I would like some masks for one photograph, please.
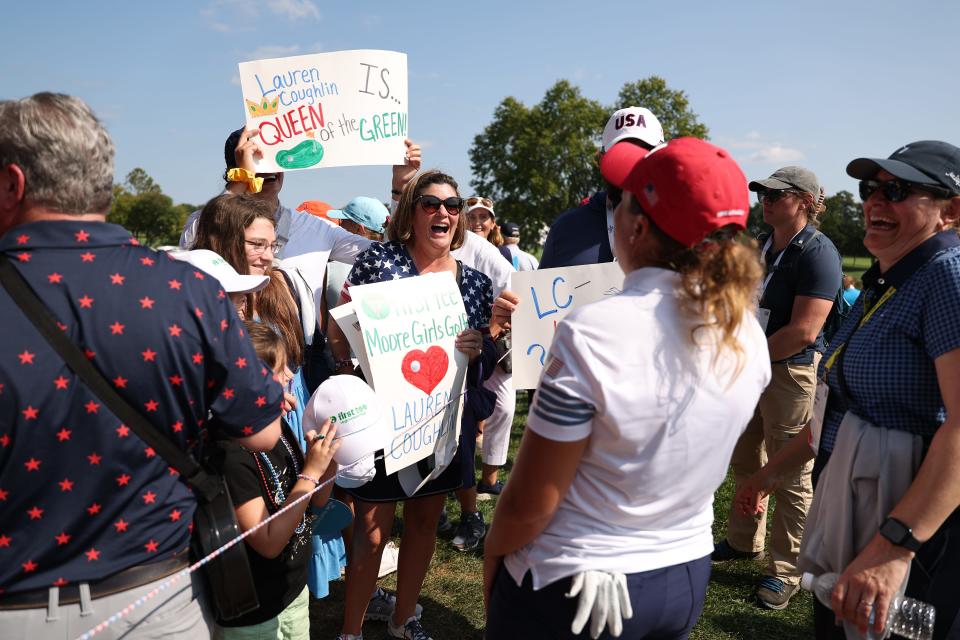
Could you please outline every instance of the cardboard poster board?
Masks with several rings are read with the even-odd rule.
[[[402,164],[405,151],[404,139],[408,136],[407,57],[404,53],[376,50],[353,50],[261,60],[239,63],[239,71],[247,126],[260,129],[258,141],[264,156],[256,160],[256,171],[266,173],[324,167],[357,165]]]
[[[624,276],[619,264],[607,263],[512,273],[510,289],[520,297],[520,303],[512,316],[512,355],[513,381],[515,389],[532,389],[537,387],[542,369],[548,355],[557,323],[573,309],[599,300],[604,297],[620,293]]]
[[[459,435],[464,385],[468,363],[467,356],[454,348],[456,334],[469,327],[463,300],[453,275],[449,273],[435,273],[349,288],[362,339],[362,348],[369,363],[371,385],[387,407],[392,419],[394,438],[384,452],[385,471],[389,474],[411,466],[433,454],[437,467],[446,466],[455,454]]]

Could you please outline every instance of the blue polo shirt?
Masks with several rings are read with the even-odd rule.
[[[941,355],[960,348],[960,239],[954,231],[944,231],[927,240],[882,274],[876,264],[864,273],[862,294],[834,338],[820,365],[821,376],[829,357],[841,344],[845,344],[843,355],[831,369],[827,380],[830,388],[820,447],[824,454],[831,453],[844,413],[848,410],[877,426],[920,434],[928,442],[946,419],[946,412],[937,377],[934,361]],[[857,329],[864,312],[864,304],[876,304],[889,286],[896,290],[861,328]]]
[[[130,567],[166,558],[188,546],[195,503],[192,493],[169,466],[128,427],[120,422],[64,363],[1,287],[0,310],[4,329],[0,347],[0,603],[4,594],[101,578]],[[124,397],[161,431],[187,450],[197,443],[210,411],[230,436],[251,435],[279,416],[282,390],[257,358],[244,327],[217,281],[187,264],[138,245],[120,225],[85,221],[57,221],[19,225],[0,238],[0,247],[54,315],[61,327]]]
[[[551,226],[544,247],[538,269],[580,265],[595,264],[614,261],[607,227],[606,204],[606,191],[595,193],[585,204],[561,213]]]

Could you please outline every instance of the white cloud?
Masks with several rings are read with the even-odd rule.
[[[321,16],[318,7],[310,0],[270,0],[267,5],[273,13],[284,16],[292,20],[297,20],[307,18],[311,18],[319,20]]]
[[[777,163],[792,162],[801,160],[805,157],[802,151],[794,148],[784,146],[778,143],[777,144],[765,145],[756,150],[749,158],[751,160],[772,163]]]
[[[232,84],[237,86],[241,86],[241,82],[239,74],[234,74],[230,79],[230,84]]]
[[[299,45],[262,45],[247,54],[245,60],[258,60],[272,58],[281,58],[297,54],[300,49]]]

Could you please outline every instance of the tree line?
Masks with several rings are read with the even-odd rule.
[[[113,186],[113,201],[108,216],[108,221],[123,226],[134,235],[140,243],[152,246],[177,245],[186,220],[190,213],[198,208],[191,204],[183,203],[175,205],[171,197],[163,193],[161,187],[139,166],[128,173],[124,182]]]

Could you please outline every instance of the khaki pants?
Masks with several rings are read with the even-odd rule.
[[[820,357],[816,353],[814,361],[811,365],[772,364],[772,381],[761,396],[755,413],[736,446],[731,459],[731,465],[738,488],[744,479],[755,472],[796,435],[810,419],[816,386],[816,372]],[[784,478],[780,486],[774,493],[776,504],[770,536],[768,574],[779,578],[790,584],[798,584],[800,575],[796,565],[807,512],[812,499],[811,473],[814,462],[810,461],[796,473]],[[727,540],[735,550],[759,552],[763,550],[766,531],[766,510],[757,516],[743,516],[732,509],[728,518]]]

